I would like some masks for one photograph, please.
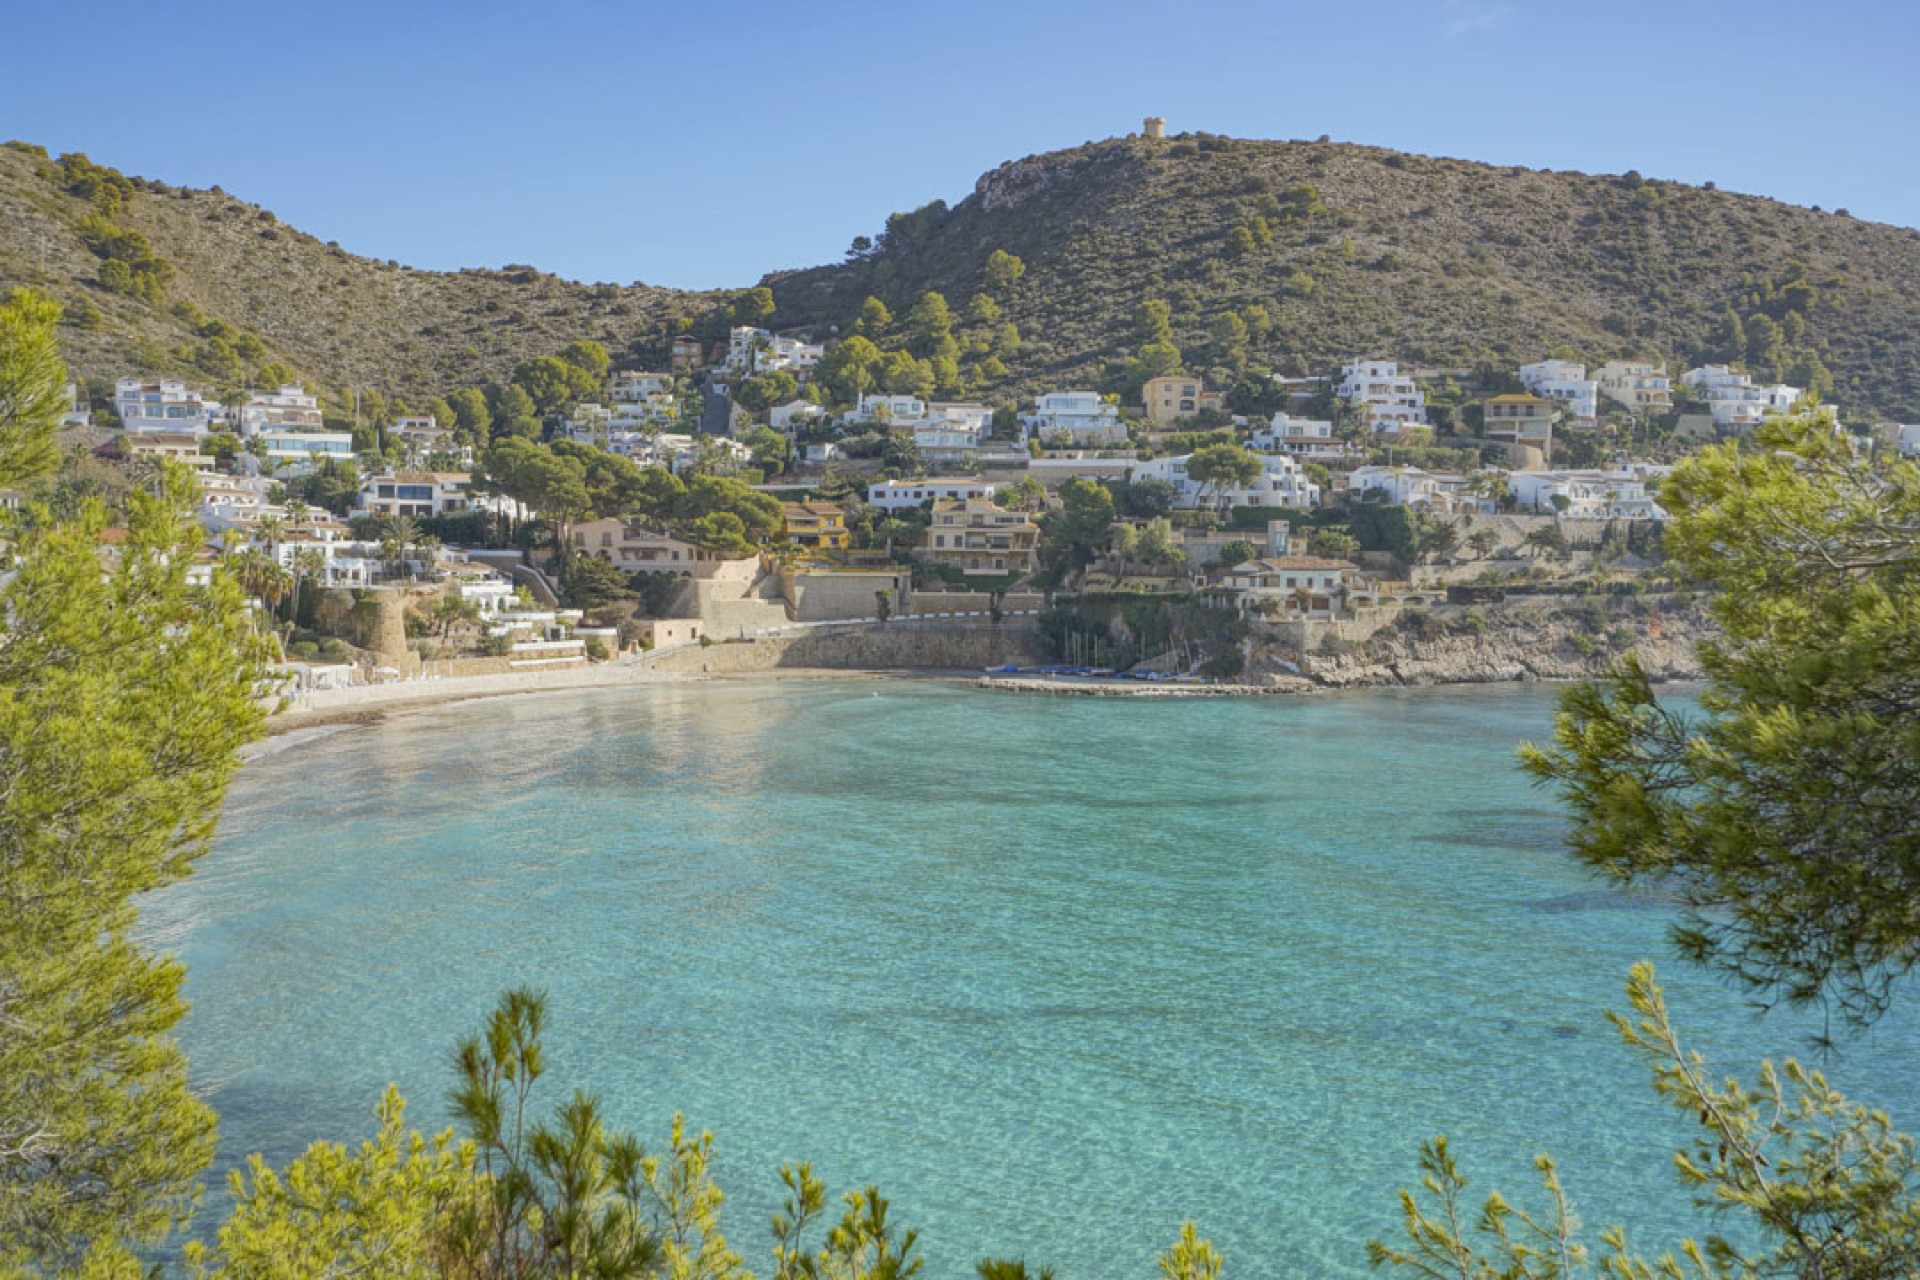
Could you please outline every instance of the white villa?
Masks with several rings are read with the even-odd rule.
[[[1374,433],[1398,434],[1408,427],[1428,424],[1425,394],[1411,377],[1401,377],[1397,362],[1357,360],[1342,367],[1342,379],[1335,392],[1360,414]]]
[[[769,331],[748,326],[737,326],[730,331],[727,364],[728,369],[756,374],[787,370],[804,377],[824,356],[824,345],[776,335]]]
[[[680,408],[672,374],[639,371],[624,371],[613,374],[609,391],[612,408],[610,418],[614,429],[635,429],[654,424],[670,425],[677,420]]]
[[[304,430],[292,428],[262,427],[253,437],[264,444],[267,464],[279,474],[300,475],[312,470],[316,459],[346,461],[354,456],[353,439],[351,433]]]
[[[382,566],[381,552],[376,545],[354,541],[346,527],[329,519],[319,519],[288,526],[268,551],[282,567],[293,573],[310,564],[317,582],[330,587],[364,587],[372,585]]]
[[[202,523],[215,532],[243,523],[249,523],[265,515],[282,516],[285,510],[270,500],[277,483],[266,477],[248,477],[205,471],[197,476],[201,494],[199,512]]]
[[[471,475],[464,473],[439,473],[422,472],[393,474],[368,478],[362,489],[357,514],[385,517],[404,516],[417,518],[464,514],[474,509],[475,503],[471,490]]]
[[[1336,460],[1360,455],[1363,451],[1356,446],[1337,438],[1331,421],[1296,418],[1284,412],[1275,413],[1267,426],[1254,431],[1249,441],[1249,447],[1259,452],[1288,454],[1298,458],[1319,461]]]
[[[1090,391],[1051,392],[1038,397],[1035,412],[1023,419],[1029,436],[1050,447],[1060,441],[1071,447],[1094,447],[1121,444],[1127,440],[1127,432],[1119,417],[1119,406]]]
[[[1682,378],[1683,383],[1704,391],[1714,424],[1718,429],[1743,433],[1757,426],[1770,414],[1791,412],[1805,395],[1802,389],[1780,384],[1762,387],[1754,385],[1749,375],[1734,371],[1725,365],[1710,365],[1689,370]]]
[[[871,505],[890,513],[917,508],[929,502],[942,501],[991,500],[997,488],[993,483],[973,478],[932,478],[920,480],[892,480],[875,483],[868,488],[867,500]]]
[[[126,430],[133,432],[165,432],[203,434],[209,429],[210,409],[199,392],[190,390],[179,380],[165,380],[155,383],[143,383],[136,379],[120,379],[116,385],[115,409]]]
[[[855,407],[847,416],[847,422],[858,424],[902,424],[923,419],[928,415],[928,406],[926,402],[913,395],[863,394]]]
[[[240,410],[238,428],[242,437],[249,439],[264,431],[318,431],[323,429],[323,418],[317,397],[306,393],[304,386],[286,385],[273,392],[252,392]]]
[[[1321,495],[1319,486],[1307,478],[1297,460],[1286,454],[1260,455],[1264,470],[1249,486],[1214,488],[1191,479],[1186,470],[1192,454],[1159,458],[1133,464],[1130,479],[1159,479],[1172,484],[1176,491],[1175,506],[1184,509],[1202,508],[1221,509],[1243,506],[1310,508],[1318,505]]]
[[[660,395],[672,396],[674,392],[674,374],[639,371],[620,371],[612,374],[609,391],[610,399],[618,403],[633,403],[644,402],[650,397]]]
[[[1370,465],[1357,468],[1347,478],[1347,491],[1363,495],[1370,491],[1382,492],[1388,505],[1399,505],[1440,515],[1491,513],[1496,507],[1494,499],[1470,491],[1470,477],[1448,473],[1430,473],[1419,467]]]
[[[1242,612],[1280,612],[1297,618],[1328,619],[1336,617],[1359,584],[1358,567],[1350,562],[1313,557],[1289,556],[1251,560],[1226,570],[1219,585],[1234,596]]]
[[[1570,518],[1622,520],[1665,520],[1667,515],[1650,491],[1670,468],[1642,466],[1615,471],[1587,470],[1513,472],[1508,478],[1512,493],[1520,507],[1537,511],[1559,511]],[[1565,500],[1564,507],[1553,500],[1557,497]]]
[[[824,407],[807,400],[796,399],[774,407],[769,412],[769,422],[773,430],[792,435],[801,424],[815,422],[825,415]]]
[[[1561,402],[1575,427],[1590,427],[1596,422],[1598,415],[1598,382],[1587,378],[1587,371],[1584,365],[1573,361],[1551,359],[1520,367],[1517,374],[1527,390],[1540,397]]]

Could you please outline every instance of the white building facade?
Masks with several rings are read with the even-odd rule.
[[[1025,419],[1028,436],[1046,445],[1064,444],[1069,447],[1097,447],[1125,443],[1127,432],[1119,417],[1119,407],[1093,391],[1050,392],[1037,398],[1036,411]]]
[[[1348,403],[1373,432],[1384,434],[1399,434],[1409,427],[1426,425],[1428,421],[1424,392],[1412,378],[1401,375],[1396,361],[1356,360],[1342,367],[1342,381],[1336,387],[1336,394]]]
[[[181,381],[165,380],[154,383],[143,383],[136,379],[122,379],[116,385],[115,409],[126,430],[134,432],[165,432],[203,434],[210,428],[210,409],[198,391],[189,390]]]

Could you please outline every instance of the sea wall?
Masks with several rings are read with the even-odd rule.
[[[644,660],[648,670],[689,674],[748,674],[798,668],[841,670],[979,670],[996,664],[1031,662],[1032,624],[1010,620],[999,625],[943,626],[895,622],[806,631],[674,649]]]
[[[958,614],[974,613],[985,614],[990,612],[990,594],[985,592],[946,591],[913,589],[908,596],[908,611],[917,617],[944,612]],[[1003,613],[1036,612],[1046,607],[1046,597],[1041,592],[1005,592],[999,602]]]

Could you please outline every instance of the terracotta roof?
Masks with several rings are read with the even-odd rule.
[[[1314,571],[1319,570],[1358,570],[1358,566],[1348,561],[1315,557],[1287,557],[1276,559],[1263,559],[1247,562],[1272,570]],[[1234,566],[1233,572],[1244,566]]]

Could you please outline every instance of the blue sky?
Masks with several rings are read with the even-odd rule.
[[[1920,166],[1913,163],[1920,14],[1910,0],[1809,4],[1615,0],[1243,0],[1149,5],[1130,0],[925,5],[833,0],[805,4],[560,0],[545,3],[177,0],[7,0],[0,134],[178,184],[222,187],[354,252],[434,269],[526,262],[577,280],[743,287],[770,270],[839,260],[852,236],[877,230],[890,212],[966,195],[977,175],[1005,160],[1137,130],[1145,114],[1165,115],[1171,128],[1264,138],[1318,137],[1491,162],[1699,181],[1903,225],[1920,225]]]

